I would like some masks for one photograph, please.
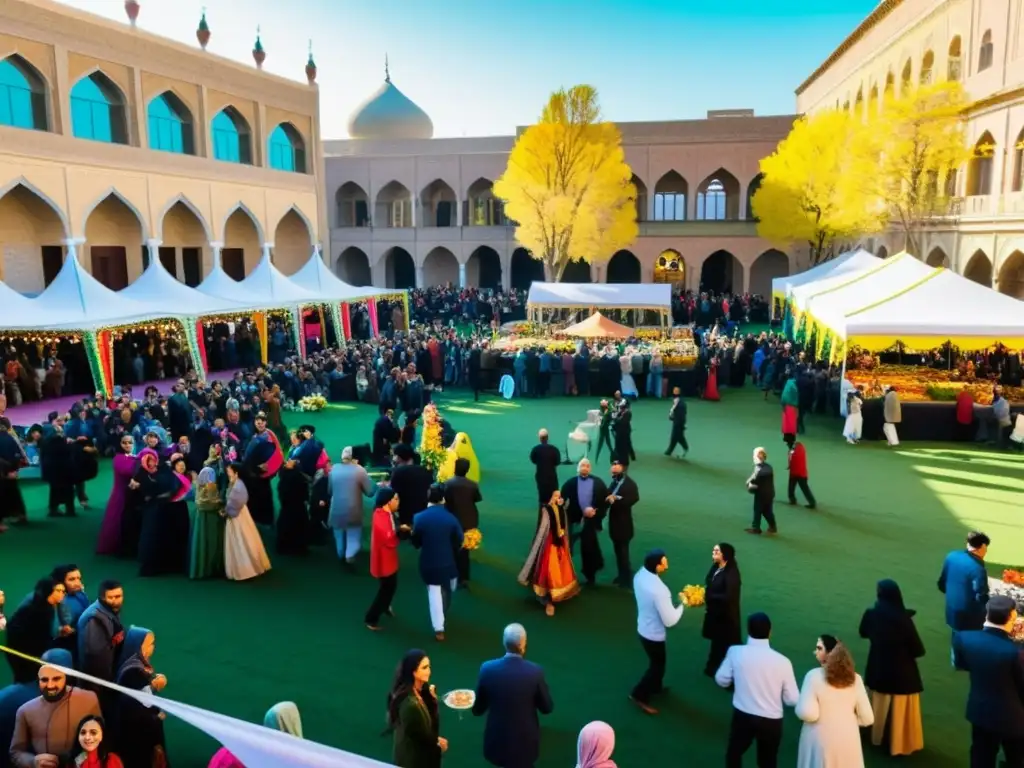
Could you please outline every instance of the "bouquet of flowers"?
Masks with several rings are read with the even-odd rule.
[[[464,537],[463,548],[470,551],[478,549],[481,546],[483,538],[479,529],[474,528],[464,531]]]
[[[440,416],[436,406],[432,402],[423,410],[423,429],[419,451],[422,463],[427,469],[436,474],[445,462],[447,453],[442,444],[442,430]]]
[[[698,607],[704,605],[705,601],[705,587],[698,585],[686,585],[681,593],[681,597],[686,607]]]
[[[327,401],[325,397],[321,395],[309,395],[298,400],[298,410],[312,412],[323,410],[327,406]]]
[[[1013,640],[1018,643],[1024,644],[1024,617],[1018,617],[1012,630],[1010,635]]]
[[[1024,586],[1024,572],[1013,569],[1005,569],[1002,575],[1002,579],[1005,583],[1013,585]]]

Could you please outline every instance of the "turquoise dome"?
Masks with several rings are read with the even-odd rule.
[[[357,108],[352,114],[348,123],[348,135],[353,139],[390,140],[415,139],[429,139],[433,137],[433,125],[428,115],[410,99],[406,96],[387,78],[380,88]]]

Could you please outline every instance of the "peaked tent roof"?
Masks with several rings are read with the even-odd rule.
[[[155,311],[171,316],[196,316],[229,312],[241,309],[245,306],[231,299],[208,294],[187,286],[180,282],[170,274],[159,259],[154,259],[135,281],[117,293],[117,295],[145,303]]]
[[[197,291],[212,297],[234,301],[251,307],[260,303],[260,297],[253,295],[250,290],[243,287],[241,282],[235,280],[224,271],[220,263],[215,263],[211,271],[197,287]]]
[[[237,284],[249,297],[248,301],[251,306],[255,301],[269,307],[280,306],[292,306],[322,301],[321,297],[289,280],[276,268],[265,254],[255,268],[247,277]]]
[[[356,287],[335,276],[324,262],[319,249],[315,249],[307,263],[299,270],[287,279],[299,287],[317,295],[322,300],[346,301],[373,296],[405,293],[405,289],[380,289],[372,286]]]
[[[671,310],[672,285],[667,284],[626,284],[562,283],[532,282],[528,296],[528,306],[561,308],[568,307],[580,307]]]
[[[559,334],[584,338],[627,338],[633,335],[634,330],[611,320],[598,311],[588,318],[558,332]]]
[[[11,288],[0,281],[0,328],[5,329],[23,326],[27,317],[31,316],[31,312],[37,307],[32,299]]]
[[[83,268],[73,250],[70,250],[61,269],[47,288],[36,298],[32,300],[32,311],[18,327],[44,328],[53,330],[78,329],[86,330],[132,323],[166,316],[143,303],[123,296],[103,285]]]
[[[794,288],[818,281],[827,278],[836,278],[856,273],[880,264],[883,260],[863,249],[844,253],[831,260],[819,264],[805,271],[792,275],[772,279],[772,295],[787,299]]]
[[[859,261],[850,260],[830,273],[811,281],[796,285],[790,286],[787,298],[794,312],[798,313],[806,310],[811,299],[821,294],[832,291],[858,280],[877,271],[884,271],[892,267],[892,265],[899,262],[901,254],[894,254],[890,259],[880,259],[874,256],[873,261]]]
[[[1001,343],[1012,349],[1024,349],[1024,302],[986,287],[946,269],[939,269],[919,284],[888,299],[847,314],[845,320],[847,340],[871,351],[886,350],[900,342],[913,349],[930,349],[949,341],[965,350],[981,349]]]

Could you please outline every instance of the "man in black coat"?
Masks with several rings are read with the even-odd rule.
[[[392,445],[400,442],[401,433],[394,420],[394,411],[389,409],[374,422],[372,436],[372,465],[378,467],[387,466],[390,460]]]
[[[582,572],[588,585],[595,585],[596,573],[604,568],[604,561],[598,537],[606,513],[608,490],[602,479],[591,475],[591,462],[584,457],[577,465],[578,473],[561,487],[561,495],[566,504],[566,512],[570,527],[570,546],[573,551],[578,540],[580,544],[582,563]]]
[[[474,394],[474,401],[478,401],[480,392],[482,388],[481,371],[482,353],[478,343],[474,342],[471,349],[468,360],[468,370],[469,382]]]
[[[49,516],[54,517],[62,515],[58,508],[64,507],[64,515],[71,517],[75,516],[75,490],[73,460],[73,441],[68,440],[64,433],[64,419],[54,411],[50,416],[51,429],[40,444],[40,461],[42,478],[49,486],[48,508]]]
[[[687,411],[687,406],[681,395],[680,387],[674,387],[673,392],[673,403],[670,409],[669,418],[671,422],[670,443],[665,455],[672,456],[677,445],[682,446],[684,459],[689,449],[685,434]]]
[[[758,535],[762,533],[761,526],[762,516],[768,525],[767,534],[772,535],[777,533],[776,520],[773,511],[773,505],[775,494],[773,468],[767,462],[767,451],[762,447],[757,447],[754,452],[754,471],[748,479],[746,484],[748,492],[753,495],[753,522],[745,532]]]
[[[454,476],[445,483],[444,499],[446,508],[454,515],[459,522],[463,532],[479,528],[479,515],[477,504],[483,501],[478,484],[467,477],[470,466],[470,460],[465,458],[457,458],[454,464]],[[470,551],[461,547],[456,554],[456,560],[460,588],[466,588],[470,579]]]
[[[631,423],[632,413],[629,401],[616,392],[618,398],[617,409],[613,416],[612,427],[615,439],[614,458],[622,463],[627,468],[631,460],[635,461],[636,457],[632,442],[632,427]]]
[[[431,471],[414,462],[415,456],[411,447],[401,443],[393,447],[395,462],[390,479],[390,485],[399,497],[398,515],[401,524],[411,526],[414,515],[427,507],[427,493],[433,481]]]
[[[535,466],[535,478],[539,502],[543,504],[549,502],[554,491],[559,489],[557,469],[561,462],[561,457],[559,449],[549,444],[549,434],[547,429],[541,429],[538,434],[539,443],[531,450],[530,459]]]
[[[1001,748],[1005,758],[1004,765],[1010,768],[1020,768],[1024,763],[1024,651],[1009,637],[1017,617],[1016,603],[1008,596],[998,595],[989,599],[986,608],[986,620],[983,629],[955,633],[953,637],[953,659],[956,668],[970,673],[970,688],[965,716],[972,726],[970,768],[995,768]]]
[[[613,462],[611,468],[611,479],[605,501],[608,505],[609,536],[612,542],[617,564],[617,576],[612,582],[623,588],[631,588],[633,574],[629,556],[629,544],[634,535],[634,527],[632,515],[632,508],[640,499],[637,483],[626,475],[627,466],[617,458]]]

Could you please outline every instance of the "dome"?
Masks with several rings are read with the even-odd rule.
[[[395,140],[408,139],[429,139],[433,137],[433,124],[428,115],[391,82],[390,77],[386,77],[385,81],[380,88],[351,114],[348,124],[348,132],[351,139]]]

